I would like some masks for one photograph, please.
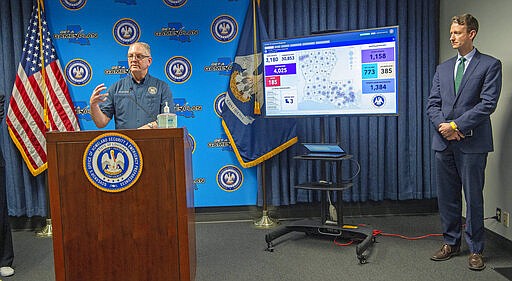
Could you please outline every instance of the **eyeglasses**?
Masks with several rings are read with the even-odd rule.
[[[129,54],[128,57],[129,60],[134,60],[132,59],[138,60],[142,60],[151,56],[139,54]]]

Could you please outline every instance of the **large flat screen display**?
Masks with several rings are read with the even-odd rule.
[[[272,117],[322,116],[337,115],[397,115],[398,81],[398,26],[352,31],[328,33],[296,38],[262,41],[264,73],[265,99],[265,116]]]

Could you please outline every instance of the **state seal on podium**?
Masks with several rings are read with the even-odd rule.
[[[120,192],[126,190],[136,183],[141,174],[143,165],[142,155],[137,145],[133,140],[126,136],[118,133],[106,133],[100,135],[91,141],[84,152],[83,159],[83,167],[85,174],[90,182],[97,188],[103,191],[110,192]]]

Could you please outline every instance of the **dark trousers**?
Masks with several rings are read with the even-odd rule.
[[[463,153],[457,146],[457,144],[452,144],[444,151],[435,153],[437,182],[438,205],[439,209],[445,243],[452,245],[460,245],[462,233],[462,191],[463,189],[466,205],[466,217],[465,238],[471,253],[482,253],[484,249],[484,228],[483,215],[484,215],[483,200],[484,174],[487,160],[487,153]]]
[[[7,266],[11,266],[13,262],[14,256],[11,231],[8,214],[5,185],[5,167],[0,166],[0,267]]]

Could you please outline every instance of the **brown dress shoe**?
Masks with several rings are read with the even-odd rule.
[[[483,270],[486,266],[483,260],[483,256],[481,254],[473,253],[471,255],[470,253],[469,260],[468,258],[469,263],[468,265],[469,269],[479,271]]]
[[[460,252],[460,246],[453,246],[446,244],[444,244],[441,249],[434,254],[431,258],[431,260],[438,261],[444,261],[449,259],[453,256],[458,255]]]

